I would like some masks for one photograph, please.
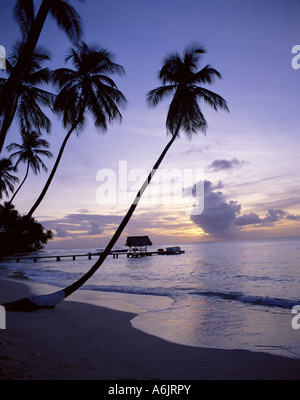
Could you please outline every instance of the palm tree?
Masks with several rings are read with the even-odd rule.
[[[45,185],[39,197],[27,215],[31,216],[37,208],[43,199],[53,179],[68,141],[73,132],[77,129],[83,128],[87,112],[93,116],[96,128],[102,131],[106,131],[108,122],[112,122],[115,118],[121,120],[122,116],[118,107],[124,105],[126,102],[124,95],[119,91],[115,83],[108,75],[117,73],[121,76],[124,72],[124,68],[113,62],[113,55],[105,49],[99,47],[95,45],[89,46],[85,43],[80,43],[76,47],[71,49],[65,61],[71,60],[76,70],[65,68],[54,71],[53,76],[54,82],[58,85],[61,90],[57,97],[54,107],[54,111],[62,115],[63,119],[63,124],[65,128],[69,127],[69,130],[63,141],[60,150],[53,168]]]
[[[66,288],[55,293],[49,295],[23,299],[4,305],[9,309],[33,309],[43,307],[53,307],[61,301],[70,295],[84,284],[100,267],[119,238],[134,212],[138,204],[141,197],[148,186],[155,172],[159,167],[169,149],[179,135],[181,129],[189,136],[196,133],[199,130],[205,132],[207,124],[198,102],[201,98],[216,110],[223,109],[228,111],[227,103],[222,97],[202,87],[198,86],[199,83],[211,83],[214,77],[221,78],[221,74],[208,65],[199,71],[196,70],[200,55],[206,51],[198,45],[194,44],[186,48],[182,58],[176,53],[172,53],[164,59],[163,66],[159,74],[159,78],[164,85],[148,93],[147,100],[149,104],[155,106],[165,95],[173,93],[173,97],[169,109],[166,122],[167,131],[172,136],[137,195],[135,199],[121,223],[105,249],[101,254],[99,258],[89,271],[78,280]]]
[[[17,157],[18,159],[15,165],[15,169],[17,169],[19,163],[22,162],[28,165],[27,166],[25,176],[23,180],[9,202],[10,205],[25,182],[31,168],[35,175],[39,174],[41,167],[46,173],[48,170],[46,166],[40,157],[40,156],[44,156],[50,158],[54,155],[49,151],[44,149],[49,148],[49,143],[45,140],[41,138],[39,133],[34,131],[25,131],[22,135],[23,142],[21,145],[16,143],[11,144],[6,148],[8,151],[17,150],[17,151],[11,154],[9,158],[11,160]]]
[[[16,171],[12,164],[11,160],[10,160],[6,158],[2,158],[1,160],[0,158],[0,198],[1,200],[3,196],[2,193],[4,192],[6,196],[10,196],[8,190],[12,192],[13,192],[14,188],[14,183],[16,183],[19,181],[17,177],[11,174]]]
[[[51,80],[51,71],[47,68],[42,68],[42,63],[49,60],[50,58],[46,50],[38,47],[33,54],[30,63],[27,73],[24,75],[20,84],[15,91],[11,108],[6,109],[2,117],[2,122],[0,130],[0,153],[4,143],[5,138],[12,121],[16,117],[19,124],[20,131],[36,129],[40,132],[43,128],[49,133],[51,129],[51,123],[49,119],[45,114],[41,107],[51,107],[55,99],[55,95],[37,86],[48,84]],[[7,66],[7,72],[11,74],[17,62],[19,53],[21,53],[23,45],[18,43],[14,48]],[[0,91],[1,97],[5,86],[8,80],[0,77]]]
[[[17,61],[7,81],[2,89],[0,99],[0,119],[3,121],[4,114],[8,114],[9,110],[13,108],[15,96],[19,86],[30,69],[30,63],[40,35],[48,14],[50,14],[56,21],[59,27],[66,32],[70,40],[78,41],[82,34],[82,26],[80,17],[77,11],[69,4],[69,0],[42,0],[38,11],[35,16],[34,0],[17,0],[14,9],[14,15],[21,29],[24,44],[20,53]],[[0,153],[1,153],[7,132],[7,129],[0,132]]]

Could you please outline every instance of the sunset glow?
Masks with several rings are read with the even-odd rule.
[[[165,123],[168,103],[164,102],[155,109],[148,109],[145,100],[146,92],[158,86],[157,76],[163,57],[171,51],[179,51],[190,42],[198,41],[208,50],[201,60],[201,67],[210,64],[222,74],[223,80],[213,82],[210,89],[227,99],[230,113],[217,113],[202,102],[203,112],[208,122],[207,134],[195,136],[190,140],[182,135],[174,144],[161,167],[170,170],[203,170],[205,182],[204,211],[199,215],[187,215],[185,205],[173,199],[167,204],[159,201],[166,187],[152,184],[153,201],[142,201],[118,244],[124,245],[126,235],[150,235],[155,244],[170,242],[178,243],[202,241],[294,236],[300,235],[299,138],[299,94],[300,70],[294,68],[292,49],[300,41],[299,28],[300,3],[293,1],[273,1],[270,11],[270,2],[257,0],[249,2],[215,0],[210,2],[172,0],[172,8],[168,2],[121,0],[104,1],[90,0],[83,4],[76,4],[85,24],[85,41],[106,47],[115,54],[116,61],[125,68],[127,74],[116,78],[118,86],[128,99],[128,104],[122,112],[124,121],[109,126],[105,135],[98,135],[92,121],[88,122],[83,131],[71,138],[51,187],[34,216],[45,228],[53,230],[54,238],[48,247],[103,246],[117,227],[140,183],[133,172],[142,171],[150,172],[155,161],[169,139],[166,135]],[[109,204],[99,203],[99,171],[110,170],[118,177],[120,162],[126,162],[128,184],[122,193],[128,195],[128,201],[116,201]],[[65,67],[64,59],[70,43],[49,18],[40,40],[51,52],[50,69]],[[48,175],[43,173],[36,176],[31,174],[14,202],[20,213],[27,213],[41,191]],[[7,2],[1,9],[1,44],[8,54],[20,33],[11,16],[13,3]],[[50,143],[52,153],[56,156],[65,131],[57,117],[50,116],[53,123],[51,134],[46,138]],[[12,124],[5,145],[20,139],[17,124]],[[26,166],[19,167],[18,176],[23,177]],[[46,160],[49,171],[54,161]],[[5,77],[5,71],[0,71],[1,77]]]

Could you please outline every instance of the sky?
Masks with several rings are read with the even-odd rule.
[[[157,74],[166,55],[174,51],[181,53],[189,43],[198,42],[208,51],[200,59],[199,70],[209,63],[222,74],[222,80],[216,80],[209,88],[226,99],[230,112],[216,112],[204,104],[199,103],[208,123],[206,135],[200,133],[190,139],[181,134],[164,159],[160,173],[145,195],[119,241],[119,245],[124,245],[128,235],[149,235],[154,244],[173,244],[218,240],[253,239],[300,236],[300,172],[299,157],[300,99],[299,90],[300,76],[297,54],[292,52],[293,47],[300,44],[300,2],[296,0],[87,0],[83,3],[72,1],[82,18],[85,32],[83,38],[88,44],[97,43],[114,53],[116,62],[124,66],[126,75],[112,77],[128,100],[121,123],[116,122],[109,126],[105,134],[99,133],[90,118],[83,131],[71,137],[51,187],[34,216],[45,228],[53,231],[54,237],[47,248],[101,248],[106,244],[126,212],[143,178],[147,174],[170,139],[166,134],[165,123],[169,101],[164,101],[155,108],[148,108],[145,98],[148,91],[160,85]],[[66,53],[71,44],[63,32],[58,29],[52,19],[48,17],[38,44],[44,46],[51,52],[50,69],[64,67]],[[47,179],[46,172],[36,176],[32,173],[16,197],[14,203],[17,210],[25,214],[35,202]],[[19,38],[19,30],[12,16],[13,1],[2,0],[0,4],[1,43],[8,55],[14,42]],[[55,157],[66,133],[59,119],[46,111],[52,122],[51,134],[45,136]],[[9,132],[5,145],[20,141],[18,126],[14,123]],[[55,158],[44,160],[50,172]],[[24,165],[17,170],[20,181],[25,174]],[[0,76],[5,77],[5,71],[0,72]]]

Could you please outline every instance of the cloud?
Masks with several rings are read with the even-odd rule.
[[[277,222],[283,219],[289,219],[300,220],[300,216],[297,216],[291,215],[284,211],[280,209],[270,209],[264,218],[259,217],[259,215],[254,213],[242,215],[241,217],[237,217],[235,221],[236,225],[241,227],[251,225],[255,225],[260,227],[267,226],[273,226],[275,222]]]
[[[81,235],[87,235],[91,236],[95,235],[99,235],[105,232],[105,230],[117,227],[121,221],[122,217],[117,215],[103,215],[91,214],[87,213],[87,210],[84,210],[84,213],[73,214],[69,214],[64,217],[60,219],[47,221],[42,222],[43,226],[48,229],[55,231],[55,237],[65,238],[68,237],[75,237]]]
[[[259,215],[258,215],[254,213],[249,213],[251,214],[246,214],[235,219],[235,224],[238,226],[244,226],[251,225],[259,223],[261,223],[261,219],[260,219]]]
[[[222,159],[213,161],[208,167],[208,168],[213,170],[214,172],[222,170],[230,170],[236,167],[240,167],[248,163],[244,161],[239,161],[238,159],[234,158],[231,160]]]
[[[261,218],[257,213],[252,213],[240,215],[240,213],[242,206],[235,201],[227,201],[225,196],[218,189],[225,187],[220,180],[215,186],[209,181],[205,181],[204,188],[204,210],[202,214],[198,215],[192,215],[190,219],[207,233],[216,238],[228,239],[240,237],[243,227],[248,227],[259,228],[269,226],[274,226],[275,223],[285,219],[300,221],[300,215],[293,215],[281,209],[269,209],[265,216]]]
[[[202,228],[205,232],[210,234],[215,237],[220,238],[229,237],[235,234],[237,228],[234,222],[236,217],[240,213],[241,205],[234,201],[227,202],[222,192],[218,191],[213,191],[222,186],[220,181],[216,187],[209,181],[205,181],[204,186],[204,210],[202,214],[198,215],[192,215],[191,219],[194,223]]]
[[[285,217],[288,219],[293,220],[300,221],[300,215],[295,215],[289,214]]]

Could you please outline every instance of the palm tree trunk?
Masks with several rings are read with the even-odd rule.
[[[13,120],[16,110],[17,106],[17,102],[16,97],[15,95],[13,99],[12,97],[12,104],[10,110],[8,114],[6,113],[4,117],[3,115],[3,121],[1,125],[0,136],[0,154],[1,154],[5,141],[7,133]]]
[[[165,156],[178,135],[181,123],[179,123],[178,127],[172,138],[166,146],[154,166],[135,198],[135,199],[109,243],[96,262],[90,270],[78,280],[71,285],[64,289],[48,295],[36,296],[29,298],[22,299],[9,303],[3,304],[7,311],[30,311],[41,308],[52,308],[76,291],[98,270],[108,255],[119,238],[134,212],[144,192],[150,183],[156,171],[159,167]]]
[[[97,271],[104,261],[121,235],[124,229],[131,218],[144,192],[150,183],[156,171],[159,167],[165,156],[175,140],[177,136],[178,132],[177,131],[167,145],[161,154],[154,166],[151,172],[148,176],[135,198],[132,204],[112,238],[109,243],[105,249],[101,254],[99,258],[92,268],[83,276],[77,281],[68,287],[64,289],[65,297],[67,297],[77,290],[80,287]]]
[[[25,182],[28,176],[29,172],[29,161],[28,163],[26,173],[24,178],[22,182],[19,186],[15,193],[13,195],[11,199],[8,203],[9,204],[11,204],[17,194]]]
[[[62,144],[58,155],[52,170],[46,183],[40,195],[33,206],[32,207],[27,215],[29,216],[27,217],[31,217],[34,212],[40,204],[42,201],[48,190],[53,179],[61,159],[65,148],[68,141],[71,135],[76,128],[78,124],[77,122],[76,122],[69,131],[64,140]]]
[[[24,75],[26,72],[26,68],[37,44],[39,37],[48,14],[49,10],[49,1],[43,0],[36,17],[34,21],[28,34],[27,40],[15,66],[12,71],[3,88],[1,92],[0,101],[0,117],[2,116],[6,109],[10,109],[12,105],[13,99],[19,85],[22,80]],[[7,130],[0,133],[0,143],[2,143],[2,147],[0,147],[0,153],[1,153],[5,139]]]

